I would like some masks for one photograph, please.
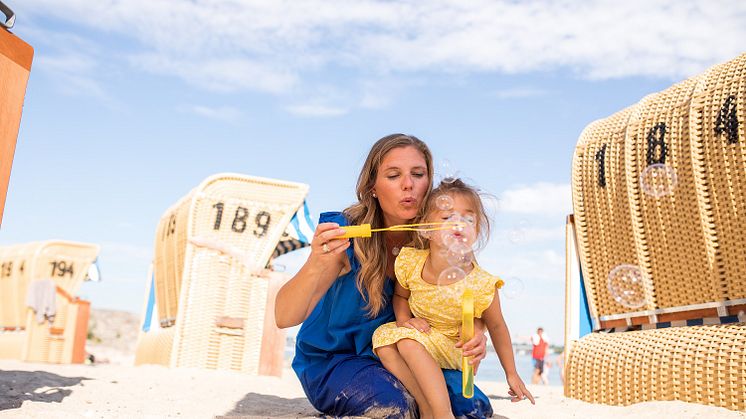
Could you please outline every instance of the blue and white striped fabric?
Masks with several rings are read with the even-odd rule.
[[[307,203],[304,201],[303,205],[299,208],[292,218],[276,247],[276,248],[271,258],[275,258],[281,255],[310,245],[315,229],[315,227],[311,219]]]

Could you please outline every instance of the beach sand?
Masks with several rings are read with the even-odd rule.
[[[236,372],[193,369],[171,369],[160,366],[133,366],[138,317],[131,313],[93,310],[87,350],[95,356],[95,363],[87,365],[66,365],[27,363],[14,360],[0,360],[0,417],[27,418],[187,418],[240,417],[265,418],[276,417],[319,417],[318,413],[310,404],[293,372],[286,367],[282,377],[252,376]],[[481,381],[477,376],[477,384],[490,398],[497,418],[746,418],[746,413],[719,408],[675,401],[642,403],[626,407],[598,405],[565,398],[560,386],[528,386],[536,398],[536,406],[527,402],[511,403],[508,397],[506,383]]]
[[[316,417],[318,414],[309,403],[292,371],[285,369],[283,377],[250,376],[236,372],[189,369],[170,369],[159,366],[133,366],[110,364],[88,365],[61,365],[24,363],[19,361],[1,360],[0,365],[0,417],[47,418],[208,418],[224,416],[233,417]],[[503,383],[491,382],[478,382],[479,386],[489,395],[497,418],[746,418],[746,413],[675,401],[642,403],[626,407],[595,405],[562,397],[562,387],[550,386],[531,386],[530,390],[536,397],[536,406],[527,402],[511,403],[505,394],[507,386]]]

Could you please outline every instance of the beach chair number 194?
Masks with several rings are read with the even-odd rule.
[[[49,263],[52,267],[51,276],[63,277],[68,274],[72,278],[74,274],[73,267],[73,263],[68,263],[64,261],[54,261]]]

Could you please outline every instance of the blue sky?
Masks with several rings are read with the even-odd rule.
[[[309,183],[308,203],[315,219],[321,211],[341,209],[352,202],[356,177],[370,144],[386,134],[404,131],[428,142],[438,162],[447,159],[464,177],[499,198],[491,243],[477,258],[490,272],[523,282],[526,289],[515,298],[503,300],[505,315],[514,336],[526,336],[539,324],[559,340],[562,334],[564,302],[564,217],[572,211],[569,184],[572,153],[580,132],[586,126],[680,80],[742,53],[746,30],[746,4],[742,1],[539,1],[535,2],[377,1],[203,1],[27,0],[6,2],[18,15],[14,32],[36,48],[0,236],[2,245],[55,238],[101,244],[102,283],[85,284],[82,293],[97,307],[141,312],[157,220],[169,206],[212,173],[235,172]],[[284,260],[289,270],[297,269],[306,253],[300,251]]]

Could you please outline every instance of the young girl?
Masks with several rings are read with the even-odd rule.
[[[459,339],[461,321],[461,297],[466,286],[472,287],[475,296],[474,315],[485,322],[507,378],[511,400],[515,402],[526,398],[535,401],[516,372],[511,340],[501,312],[498,291],[503,282],[470,261],[470,253],[454,259],[468,262],[459,266],[466,274],[465,279],[452,274],[453,251],[449,252],[454,240],[469,249],[478,235],[486,237],[489,230],[489,224],[478,191],[459,180],[447,183],[442,183],[432,192],[426,205],[425,222],[441,222],[459,217],[467,222],[466,229],[448,237],[444,234],[430,233],[428,240],[423,240],[418,249],[411,247],[402,248],[394,264],[397,281],[393,303],[396,321],[382,325],[373,334],[373,349],[385,367],[401,381],[417,401],[421,418],[453,418],[446,385],[441,369],[461,369],[461,350],[455,346]],[[476,234],[467,234],[470,229]]]

